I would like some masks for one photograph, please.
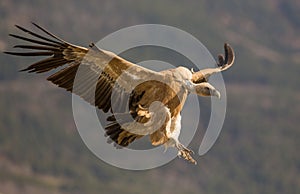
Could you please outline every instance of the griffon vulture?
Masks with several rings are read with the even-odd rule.
[[[48,58],[39,61],[20,71],[43,73],[61,67],[57,71],[46,79],[63,88],[69,91],[75,93],[91,104],[106,112],[110,111],[111,115],[107,119],[108,123],[105,129],[105,133],[116,146],[128,146],[131,142],[149,134],[152,145],[164,145],[167,147],[174,147],[178,149],[178,155],[195,164],[197,162],[190,156],[193,152],[180,143],[178,139],[181,128],[181,116],[180,114],[187,97],[190,93],[202,96],[215,96],[220,98],[220,93],[207,81],[212,74],[223,71],[231,67],[234,62],[235,55],[233,50],[229,44],[224,43],[225,56],[219,54],[216,68],[210,68],[201,70],[197,72],[192,71],[184,67],[179,67],[158,72],[153,71],[130,62],[118,56],[113,53],[99,48],[92,44],[87,48],[71,44],[59,38],[38,25],[33,23],[44,35],[37,34],[20,26],[16,25],[18,29],[32,36],[32,38],[11,34],[9,35],[15,38],[32,43],[27,45],[17,45],[13,47],[35,51],[29,52],[4,52],[8,54],[22,56],[48,56]],[[76,86],[73,84],[79,68],[82,68],[80,77],[78,78]]]

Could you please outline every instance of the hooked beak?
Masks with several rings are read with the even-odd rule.
[[[219,91],[218,90],[214,90],[212,91],[211,92],[211,96],[216,96],[219,100],[221,97],[221,95]]]

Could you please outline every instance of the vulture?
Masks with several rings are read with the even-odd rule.
[[[108,142],[114,143],[115,146],[125,147],[134,141],[144,136],[149,136],[151,142],[153,146],[163,145],[167,147],[175,147],[178,151],[178,156],[196,164],[196,162],[192,157],[193,151],[184,146],[178,139],[181,128],[181,111],[189,94],[195,94],[199,96],[214,96],[220,99],[220,92],[207,82],[211,75],[228,69],[233,65],[235,57],[232,47],[226,43],[224,45],[225,55],[220,54],[216,63],[216,67],[204,69],[196,72],[185,67],[179,67],[158,72],[143,67],[126,60],[109,51],[98,48],[95,44],[91,43],[88,48],[75,45],[65,41],[51,33],[37,24],[32,23],[41,33],[34,32],[20,26],[16,25],[17,28],[27,34],[27,36],[12,34],[8,34],[13,37],[29,43],[13,46],[15,48],[27,50],[27,52],[20,51],[8,52],[4,52],[7,54],[21,56],[46,56],[48,57],[30,65],[22,71],[41,73],[56,69],[57,70],[46,79],[51,82],[79,96],[86,101],[109,115],[106,119],[105,134],[108,138]]]

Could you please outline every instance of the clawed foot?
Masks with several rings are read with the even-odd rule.
[[[176,145],[176,147],[178,150],[178,156],[184,158],[184,159],[189,161],[195,164],[196,166],[197,162],[192,158],[191,154],[193,154],[195,153],[191,150],[185,147],[185,146],[178,142]]]

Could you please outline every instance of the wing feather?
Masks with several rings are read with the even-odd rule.
[[[85,100],[106,112],[111,108],[111,95],[113,90],[121,90],[124,92],[130,93],[134,86],[138,84],[147,77],[160,76],[160,74],[132,63],[118,56],[111,52],[99,49],[93,44],[89,49],[71,44],[59,38],[33,22],[33,25],[46,34],[44,36],[37,33],[16,25],[17,28],[33,37],[28,37],[12,34],[10,36],[34,44],[32,45],[16,45],[15,48],[29,50],[35,50],[32,52],[4,52],[8,54],[22,56],[50,56],[50,57],[37,62],[22,70],[23,71],[41,73],[49,71],[61,66],[64,67],[50,76],[46,79],[57,85],[80,96]],[[119,95],[123,92],[113,92]],[[76,86],[74,89],[74,81],[76,81]],[[80,76],[77,75],[80,69]]]
[[[212,74],[218,73],[224,71],[228,69],[233,65],[235,58],[235,54],[233,49],[229,44],[225,43],[224,45],[225,59],[224,56],[222,54],[218,55],[218,59],[217,66],[219,66],[215,68],[211,68],[203,69],[197,72],[193,73],[192,78],[192,82],[195,83],[207,82],[209,78]]]
[[[46,34],[44,36],[16,25],[16,27],[30,36],[29,38],[23,36],[10,34],[13,37],[32,44],[25,45],[17,45],[13,48],[19,49],[23,49],[30,52],[5,52],[8,54],[23,56],[48,56],[48,58],[39,61],[30,65],[21,71],[41,73],[49,71],[61,67],[61,69],[50,75],[47,79],[58,86],[78,95],[91,104],[106,112],[110,110],[114,114],[107,119],[109,123],[105,128],[107,136],[115,143],[122,146],[127,146],[133,141],[143,136],[142,134],[135,134],[123,129],[122,125],[116,119],[115,114],[121,115],[125,115],[123,122],[129,123],[133,121],[145,124],[151,118],[142,116],[138,116],[137,112],[138,106],[147,89],[154,87],[152,83],[145,84],[145,88],[141,87],[141,83],[148,80],[159,80],[163,79],[163,74],[147,69],[132,63],[118,56],[111,52],[99,49],[92,43],[89,49],[71,44],[59,38],[38,25],[33,23],[33,25]],[[137,92],[131,92],[137,85],[139,88]],[[128,102],[130,106],[128,111]]]

